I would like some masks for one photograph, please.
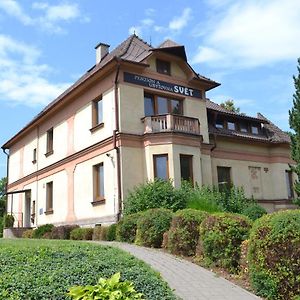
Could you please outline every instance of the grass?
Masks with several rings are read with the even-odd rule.
[[[24,299],[28,300],[39,299],[68,299],[66,293],[69,287],[76,285],[93,285],[98,281],[99,277],[109,277],[117,272],[121,272],[121,280],[129,280],[133,281],[136,290],[143,293],[146,299],[166,299],[177,299],[167,285],[160,277],[160,275],[143,262],[136,259],[134,257],[119,249],[80,242],[49,240],[2,240],[0,242],[0,299],[9,299],[13,300]]]

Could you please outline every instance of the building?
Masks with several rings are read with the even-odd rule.
[[[293,175],[289,172],[290,154],[288,136],[263,116],[251,117],[226,110],[206,98],[206,92],[217,87],[218,83],[196,73],[188,63],[184,47],[168,40],[155,49],[133,34],[109,53],[109,45],[101,43],[96,46],[96,64],[74,84],[50,104],[17,134],[1,147],[8,156],[8,197],[7,210],[16,216],[15,226],[25,227],[42,225],[46,223],[61,224],[75,223],[85,226],[115,222],[121,214],[122,202],[129,190],[138,184],[157,177],[173,179],[175,187],[180,186],[182,177],[200,185],[217,185],[221,187],[232,183],[237,186],[243,186],[247,195],[252,196],[271,211],[291,205]]]

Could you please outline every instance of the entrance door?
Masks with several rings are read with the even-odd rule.
[[[261,168],[259,167],[249,167],[250,179],[251,189],[251,193],[255,200],[256,199],[261,199],[263,198],[262,183],[261,172]]]
[[[31,191],[27,191],[26,193],[25,191],[25,198],[24,215],[24,222],[23,226],[26,227],[31,227],[30,217],[31,211]]]

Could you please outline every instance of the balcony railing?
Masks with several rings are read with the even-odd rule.
[[[150,116],[143,118],[144,126],[144,133],[167,132],[180,132],[194,134],[200,134],[200,124],[198,119],[184,116],[167,114],[167,115]]]

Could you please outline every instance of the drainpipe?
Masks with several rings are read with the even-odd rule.
[[[6,174],[7,178],[6,187],[6,194],[8,190],[8,184],[9,168],[9,158],[10,156],[8,152],[5,151],[8,149],[2,148],[3,152],[7,157],[7,162],[6,169],[7,167]],[[5,210],[7,214],[7,209],[8,197],[6,197]]]
[[[118,195],[117,193],[118,207],[117,219],[119,222],[122,212],[122,201],[121,180],[121,165],[120,150],[119,146],[117,146],[116,134],[119,133],[119,96],[118,91],[119,77],[120,65],[120,61],[117,57],[117,63],[118,61],[116,75],[114,83],[115,97],[115,129],[113,132],[113,146],[116,151],[117,177],[117,185]]]

